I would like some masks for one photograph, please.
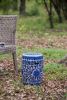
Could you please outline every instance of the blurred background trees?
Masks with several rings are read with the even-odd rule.
[[[18,6],[18,0],[0,0],[0,10],[3,11],[4,14],[8,14],[9,10],[17,10],[18,8],[17,4]]]
[[[46,10],[48,14],[49,19],[51,28],[53,28],[54,27],[53,22],[54,22],[53,19],[53,12],[57,12],[56,13],[58,17],[58,20],[61,24],[65,18],[66,21],[67,19],[67,0],[34,0],[35,3],[34,4],[32,0],[0,0],[0,9],[3,13],[4,14],[9,14],[9,11],[16,11],[21,15],[28,15],[26,14],[31,15],[35,15],[39,14],[39,13],[38,9],[39,11],[38,6],[43,5],[43,6]],[[27,6],[28,1],[29,3],[30,1],[32,5],[30,9],[31,9],[30,12],[30,14],[28,14],[27,10],[26,12]]]
[[[20,3],[19,8],[19,14],[21,15],[25,15],[26,4],[26,0],[20,0],[20,1],[19,5]]]

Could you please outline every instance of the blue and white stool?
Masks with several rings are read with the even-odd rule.
[[[42,54],[35,54],[27,53],[29,54],[25,53],[24,53],[22,57],[22,79],[24,84],[37,85],[39,85],[42,81],[42,77],[43,73],[42,68],[43,70],[43,58]]]

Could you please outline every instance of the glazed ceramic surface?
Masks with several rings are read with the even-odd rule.
[[[39,84],[42,82],[42,77],[43,73],[42,68],[43,70],[43,58],[42,54],[34,54],[30,53],[28,54],[23,54],[22,59],[22,79],[24,84],[38,85]]]

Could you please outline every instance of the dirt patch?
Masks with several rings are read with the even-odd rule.
[[[17,79],[15,80],[14,68],[12,60],[8,60],[6,58],[3,62],[1,59],[0,64],[0,100],[67,100],[67,79],[61,80],[48,80],[46,73],[43,77],[43,81],[41,85],[40,86],[36,86],[24,85],[23,84],[21,81],[21,74],[19,71]],[[57,48],[67,49],[67,38],[66,36],[62,37],[58,37],[54,36],[54,37],[45,38],[47,37],[38,38],[38,37],[33,38],[33,37],[29,39],[20,39],[22,40],[17,39],[17,44],[23,47],[23,48],[27,48],[40,47]],[[52,63],[56,61],[54,60],[46,60],[45,64],[46,63],[47,64],[48,63]],[[20,62],[20,61],[21,60],[17,61]]]
[[[5,75],[1,75],[0,78],[0,100],[66,100],[67,86],[67,82],[64,78],[64,80],[54,80],[52,81],[47,79],[47,75],[46,74],[43,78],[43,81],[41,85],[40,86],[36,86],[24,85],[23,84],[21,81],[21,77],[20,72],[16,80],[14,80],[13,75],[14,77],[14,73],[9,72],[8,74],[4,76]],[[7,70],[4,70],[4,74],[6,71]]]
[[[42,37],[38,38],[40,37],[34,37],[33,39],[33,37],[29,39],[19,39],[21,40],[17,39],[17,44],[23,47],[24,48],[29,48],[38,47],[43,48],[41,47],[50,48],[58,48],[67,49],[67,36],[62,36],[64,37],[58,36],[54,36],[50,37]]]

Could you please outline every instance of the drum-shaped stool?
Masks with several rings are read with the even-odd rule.
[[[43,67],[43,58],[42,54],[35,54],[27,53],[29,54],[25,53],[24,53],[22,57],[22,79],[24,84],[37,85],[38,85],[42,82],[43,70],[42,71]]]

